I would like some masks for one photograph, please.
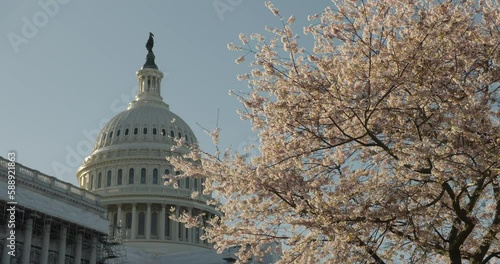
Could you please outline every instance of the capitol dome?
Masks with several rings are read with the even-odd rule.
[[[81,187],[102,196],[101,203],[107,207],[107,216],[111,224],[111,237],[126,239],[128,245],[156,254],[199,251],[211,248],[207,242],[201,239],[203,230],[199,227],[187,228],[181,223],[175,222],[169,218],[184,213],[206,216],[199,220],[201,225],[205,225],[210,218],[219,214],[214,207],[206,203],[210,197],[202,194],[204,178],[186,178],[177,180],[178,188],[164,184],[170,175],[177,175],[181,173],[168,162],[166,157],[178,156],[188,153],[190,146],[197,143],[196,137],[187,123],[171,111],[161,96],[161,82],[164,75],[155,63],[151,45],[144,65],[136,74],[138,81],[138,93],[127,109],[113,117],[102,129],[97,138],[93,151],[84,161],[76,174]],[[181,148],[172,148],[180,139],[182,144]]]
[[[99,150],[99,151],[108,150],[112,148],[128,148],[132,144],[137,143],[142,144],[147,143],[164,145],[164,147],[169,147],[175,144],[175,139],[183,139],[186,144],[193,144],[197,143],[196,137],[191,129],[184,120],[170,111],[168,105],[163,102],[155,102],[138,100],[131,103],[128,109],[118,114],[109,121],[102,129],[97,139],[98,139],[94,147],[94,151]]]

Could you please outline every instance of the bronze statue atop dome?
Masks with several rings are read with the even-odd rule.
[[[153,40],[154,34],[150,32],[149,33],[149,38],[145,46],[147,48],[148,52],[152,52],[152,49],[154,45],[154,38]]]
[[[149,38],[145,46],[147,48],[148,52],[146,56],[146,61],[142,68],[142,69],[147,68],[158,69],[158,67],[155,63],[155,56],[152,50],[154,45],[154,38],[153,40],[154,34],[150,32],[149,33]]]

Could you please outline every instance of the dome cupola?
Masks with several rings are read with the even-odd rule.
[[[160,93],[161,81],[163,77],[163,73],[159,69],[155,62],[155,56],[152,50],[154,43],[154,35],[150,32],[149,38],[146,47],[148,51],[145,64],[142,67],[136,74],[138,79],[138,91],[137,100],[150,100],[163,102],[163,98],[162,98]]]

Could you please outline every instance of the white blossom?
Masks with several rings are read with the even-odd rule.
[[[234,61],[236,62],[234,63],[239,64],[245,60],[245,56],[240,56],[239,58]]]
[[[248,41],[246,37],[243,33],[240,33],[239,36],[239,38],[243,45],[245,45],[249,42]]]

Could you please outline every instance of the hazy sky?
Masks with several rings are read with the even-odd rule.
[[[238,33],[263,33],[265,25],[280,25],[279,19],[273,16],[264,5],[264,1],[248,0],[108,1],[86,0],[40,0],[36,1],[2,1],[0,11],[0,77],[1,83],[0,156],[5,157],[9,151],[16,151],[18,162],[42,172],[76,184],[75,172],[85,157],[90,154],[97,133],[107,120],[126,108],[136,94],[137,84],[135,73],[145,61],[146,50],[144,46],[150,31],[155,34],[155,47],[156,63],[165,74],[162,84],[162,96],[172,111],[180,116],[191,126],[203,149],[213,151],[211,140],[196,123],[210,129],[215,128],[218,108],[222,145],[240,149],[249,144],[257,143],[248,121],[242,121],[236,113],[240,105],[236,98],[228,95],[228,89],[248,90],[246,83],[237,81],[236,74],[248,72],[248,65],[234,65],[234,60],[243,54],[226,49],[228,42],[239,42]],[[303,26],[308,24],[307,15],[321,12],[330,1],[281,0],[273,2],[285,17],[296,15],[295,29],[301,32]]]

